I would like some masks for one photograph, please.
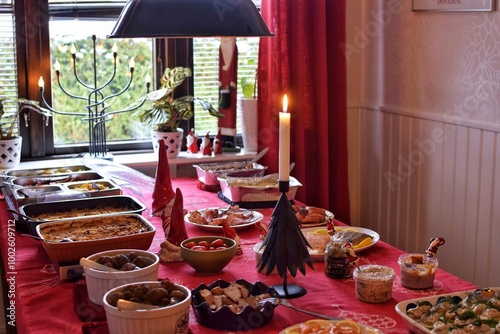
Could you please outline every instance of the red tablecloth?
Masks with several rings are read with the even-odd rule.
[[[5,307],[13,320],[18,333],[81,333],[83,322],[79,320],[73,304],[73,292],[76,282],[60,281],[57,273],[52,270],[51,263],[42,246],[41,242],[14,232],[11,218],[5,210],[5,203],[0,203],[1,229],[1,248],[9,291],[13,305],[9,311],[9,304]],[[395,306],[398,302],[418,297],[473,289],[477,287],[442,270],[437,270],[435,286],[432,290],[414,291],[399,286],[399,275],[394,282],[392,301],[381,304],[369,304],[356,300],[353,279],[330,279],[325,276],[323,262],[316,262],[314,271],[308,268],[305,277],[299,273],[295,278],[289,277],[288,284],[297,284],[307,289],[307,295],[290,301],[295,305],[310,310],[344,318],[349,318],[381,330],[385,333],[409,333],[408,325],[395,313]],[[250,282],[261,281],[268,285],[278,284],[283,282],[278,275],[267,276],[256,272],[256,263],[252,249],[255,243],[259,241],[257,228],[250,227],[238,233],[242,241],[243,255],[236,257],[222,272],[215,275],[204,275],[196,273],[187,263],[160,264],[159,278],[169,278],[190,288],[194,288],[202,283],[208,284],[220,278],[230,281],[242,278]],[[227,205],[215,195],[217,194],[199,190],[195,179],[179,178],[173,180],[173,185],[183,190],[185,209],[195,209]],[[379,240],[376,245],[360,253],[360,264],[373,263],[390,266],[399,274],[397,260],[402,251]],[[277,333],[281,330],[296,323],[308,320],[313,317],[279,305],[275,310],[275,315],[271,322],[256,330],[246,333]],[[156,252],[164,238],[160,220],[143,213],[158,229],[150,250]],[[189,327],[192,333],[217,333],[197,323],[191,310]],[[209,234],[195,226],[188,225],[187,229],[190,236]],[[268,223],[273,209],[263,209],[258,211],[265,215],[264,222]],[[89,320],[93,319],[91,313]]]

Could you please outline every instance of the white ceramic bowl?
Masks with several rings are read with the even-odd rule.
[[[113,256],[117,254],[128,254],[131,252],[135,252],[137,256],[142,256],[150,258],[154,260],[154,263],[146,267],[130,271],[106,272],[84,267],[84,271],[89,298],[94,304],[103,305],[103,295],[111,289],[125,284],[138,282],[141,281],[153,281],[158,279],[159,257],[154,253],[146,251],[134,249],[119,249],[117,250],[106,251],[94,254],[88,257],[88,259],[95,261],[104,255]]]
[[[157,281],[150,281],[123,285],[113,289],[106,293],[103,298],[103,305],[105,310],[109,332],[111,334],[134,334],[141,333],[156,334],[165,333],[188,334],[189,314],[191,299],[191,292],[187,287],[176,284],[176,288],[181,291],[186,295],[185,299],[175,305],[146,310],[122,311],[108,303],[108,298],[112,293],[122,291],[126,287],[131,285],[146,284],[147,286],[160,287],[161,283]]]
[[[262,256],[264,249],[263,247],[261,250],[262,242],[259,242],[255,244],[253,248],[255,256],[256,264],[256,269],[259,273],[263,273],[265,274],[267,270],[267,266],[260,271],[259,272],[260,265],[258,264]],[[272,270],[271,274],[278,274],[277,267],[276,267]]]

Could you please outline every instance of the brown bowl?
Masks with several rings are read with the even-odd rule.
[[[102,217],[87,217],[67,219],[63,219],[56,222],[51,222],[39,224],[36,228],[37,234],[43,241],[43,245],[50,258],[55,262],[60,263],[78,263],[80,258],[89,256],[95,253],[115,249],[130,248],[142,250],[148,250],[154,237],[156,229],[153,225],[142,216],[137,214],[131,214],[129,215],[110,215]],[[115,232],[115,235],[107,235],[92,232],[80,238],[75,230],[90,231],[97,227],[107,227]],[[60,241],[68,236],[73,241]],[[119,236],[116,232],[117,230],[122,231]],[[68,233],[61,233],[65,231]]]
[[[207,273],[215,273],[219,272],[232,260],[235,255],[237,250],[236,243],[234,240],[226,237],[212,236],[202,236],[186,239],[181,244],[181,256],[186,262],[198,272]],[[201,241],[206,241],[210,244],[217,239],[221,239],[227,247],[227,248],[219,250],[194,250],[186,247],[186,244],[193,242],[197,244]]]

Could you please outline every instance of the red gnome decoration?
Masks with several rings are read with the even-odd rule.
[[[166,239],[160,244],[160,250],[158,254],[162,262],[175,262],[184,261],[180,254],[180,246],[181,242],[188,238],[188,235],[185,227],[184,218],[183,197],[180,189],[176,189],[174,204],[173,204],[172,210],[170,218],[163,213],[161,217],[162,219],[162,226],[164,230]]]
[[[202,142],[200,148],[203,155],[211,155],[212,153],[212,144],[209,137],[209,131],[204,138],[203,137]]]
[[[222,154],[222,140],[221,129],[219,128],[218,132],[215,138],[214,139],[214,154]]]
[[[170,169],[168,160],[167,155],[165,143],[163,140],[160,140],[159,145],[159,155],[156,172],[154,189],[152,195],[153,202],[152,203],[152,214],[156,216],[160,216],[162,212],[166,210],[168,205],[171,203],[175,196],[175,194],[172,187]],[[170,215],[170,212],[166,212],[167,215]]]
[[[197,145],[198,138],[195,133],[193,128],[191,130],[187,137],[186,136],[187,144],[187,152],[190,153],[198,153],[198,143]]]

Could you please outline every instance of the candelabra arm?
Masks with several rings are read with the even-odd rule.
[[[110,84],[114,79],[116,75],[116,60],[113,64],[113,71],[112,75],[108,81],[100,86],[101,87],[95,88],[93,92],[98,91],[100,91],[99,92]],[[130,85],[131,80],[130,80],[128,85]]]
[[[121,110],[107,112],[107,114],[111,115],[112,114],[116,114],[120,113],[129,112],[136,110],[143,106],[147,99],[145,98],[143,98],[141,102],[137,101],[130,105],[126,108]],[[137,103],[139,104],[134,104]]]
[[[87,113],[79,112],[62,112],[55,109],[50,106],[47,102],[44,97],[44,91],[42,87],[40,90],[41,102],[41,104],[43,104],[45,108],[49,110],[51,113],[63,115],[74,116],[82,116],[87,115]]]
[[[107,100],[118,96],[123,94],[126,90],[127,91],[130,86],[133,79],[133,71],[129,72],[131,73],[130,78],[125,87],[120,91],[116,93],[105,97],[101,102],[107,101]]]
[[[78,83],[79,83],[84,87],[93,91],[94,87],[82,81],[78,75],[77,71],[76,62],[76,57],[77,56],[73,57],[73,69],[74,75]]]
[[[62,91],[64,93],[70,97],[77,99],[83,100],[87,100],[88,98],[83,96],[79,96],[75,94],[73,94],[66,90],[63,86],[60,81],[60,77],[58,73],[57,76],[57,81],[58,85]]]

